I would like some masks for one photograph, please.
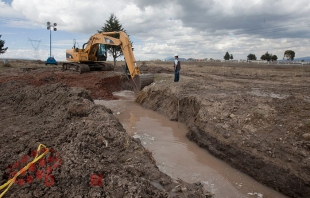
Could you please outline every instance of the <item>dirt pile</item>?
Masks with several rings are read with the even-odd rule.
[[[131,87],[123,81],[121,67],[117,67],[121,72],[89,72],[81,75],[70,71],[61,72],[59,67],[44,67],[27,62],[12,62],[12,68],[0,67],[0,120],[0,144],[1,148],[0,177],[1,185],[26,163],[33,159],[37,147],[41,142],[53,150],[20,177],[17,183],[13,185],[5,197],[131,197],[131,195],[146,197],[162,197],[173,196],[202,197],[201,185],[194,186],[178,181],[173,181],[167,176],[158,171],[149,152],[144,149],[139,141],[129,137],[120,124],[107,108],[94,105],[91,99],[114,99],[112,92]],[[140,70],[144,73],[155,73],[156,82],[141,92],[137,100],[143,106],[167,115],[172,120],[177,120],[186,124],[189,129],[188,137],[215,155],[268,186],[292,197],[307,197],[310,193],[310,108],[310,68],[293,66],[213,63],[182,63],[181,78],[179,83],[173,83],[172,67],[169,62],[160,62],[160,66],[154,62],[142,62]]]
[[[136,100],[140,104],[145,107],[161,113],[173,120],[185,123],[189,129],[188,138],[196,142],[200,146],[206,148],[211,153],[264,184],[292,197],[308,197],[310,193],[310,141],[308,136],[310,128],[310,101],[308,95],[310,91],[309,87],[294,83],[306,82],[299,78],[292,84],[282,85],[282,78],[278,79],[262,78],[254,80],[248,75],[246,80],[240,75],[232,76],[210,75],[206,73],[199,74],[188,70],[183,72],[180,83],[173,83],[172,75],[163,74],[155,76],[156,81],[154,85],[147,87],[140,92]],[[286,81],[292,81],[292,78],[287,78]],[[203,78],[198,78],[198,75],[203,75]]]
[[[57,83],[38,87],[31,86],[17,78],[16,81],[8,80],[0,84],[0,107],[1,111],[0,118],[0,143],[1,147],[0,176],[0,185],[4,184],[13,174],[11,174],[33,159],[37,146],[41,143],[52,149],[49,154],[21,175],[16,183],[10,188],[4,197],[211,197],[208,193],[204,192],[200,184],[192,185],[179,181],[174,181],[169,177],[158,170],[150,152],[143,147],[138,139],[134,139],[129,136],[109,109],[94,104],[90,92],[80,88],[70,88],[65,85]],[[53,81],[48,74],[46,79]],[[58,76],[54,74],[54,79]]]
[[[119,91],[123,89],[132,89],[124,74],[116,72],[99,71],[86,73],[82,75],[76,72],[68,71],[63,72],[58,68],[33,68],[29,67],[19,69],[13,68],[7,71],[2,73],[0,77],[0,83],[11,81],[25,82],[26,83],[37,87],[42,85],[60,83],[65,84],[71,87],[79,87],[84,88],[91,91],[91,97],[94,99],[117,99],[113,96],[112,92]]]

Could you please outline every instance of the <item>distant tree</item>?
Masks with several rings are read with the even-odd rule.
[[[294,60],[295,56],[295,52],[292,50],[286,50],[284,53],[284,57],[288,60]]]
[[[121,31],[126,32],[120,23],[118,18],[112,13],[109,18],[101,29],[102,30],[98,30],[99,34],[101,32],[106,32]],[[114,60],[114,67],[116,64],[116,58],[117,58],[123,55],[122,51],[120,46],[111,46],[107,45],[107,50],[110,55],[112,55],[112,56]],[[115,35],[111,37],[119,38],[119,35]]]
[[[275,61],[279,58],[275,55],[273,55],[271,58],[272,61]]]
[[[269,54],[268,51],[263,55],[262,54],[261,59],[264,60],[270,61],[272,56],[272,54]]]
[[[233,57],[233,54],[230,54],[230,58],[232,61]]]
[[[4,48],[5,41],[3,40],[1,40],[1,36],[3,35],[0,35],[0,54],[1,54],[5,53],[8,48],[9,47]]]
[[[227,51],[224,57],[224,60],[229,60],[230,58],[230,56],[228,52]]]
[[[251,53],[247,56],[247,60],[257,60],[256,55],[255,54],[251,54]]]

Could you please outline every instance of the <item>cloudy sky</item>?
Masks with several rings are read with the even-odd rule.
[[[181,58],[205,58],[222,59],[227,51],[234,56],[234,59],[245,59],[249,53],[254,53],[259,59],[266,51],[276,55],[281,59],[285,50],[294,50],[297,58],[309,56],[310,39],[310,4],[309,0],[188,0],[84,0],[0,0],[0,29],[1,39],[5,41],[5,47],[9,47],[5,54],[0,55],[0,58],[35,58],[35,47],[40,59],[45,60],[49,55],[49,37],[50,33],[46,28],[46,21],[57,23],[58,30],[52,33],[52,55],[59,61],[65,60],[65,50],[73,47],[73,38],[81,46],[87,41],[89,37],[102,27],[111,14],[115,14],[129,35],[133,43],[135,56],[137,60],[163,59],[167,57],[171,57],[177,52]]]

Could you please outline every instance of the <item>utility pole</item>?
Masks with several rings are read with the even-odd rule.
[[[53,24],[49,22],[47,22],[47,30],[49,30],[50,32],[50,54],[45,64],[45,65],[49,64],[53,64],[57,65],[57,62],[53,56],[52,58],[51,52],[51,30],[54,29],[52,30],[57,31],[57,27],[56,29],[57,23],[53,23]]]

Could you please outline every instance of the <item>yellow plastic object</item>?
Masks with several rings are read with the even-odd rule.
[[[0,190],[3,190],[5,187],[5,190],[0,194],[0,198],[4,197],[3,196],[8,190],[16,180],[17,177],[24,172],[28,170],[31,165],[35,163],[45,155],[49,152],[49,150],[45,145],[41,144],[40,144],[37,149],[37,152],[35,158],[29,163],[14,175],[14,177],[6,182],[6,183],[1,186],[0,185]],[[38,156],[39,153],[41,149],[41,147],[44,147],[45,149],[45,151],[41,154]]]

